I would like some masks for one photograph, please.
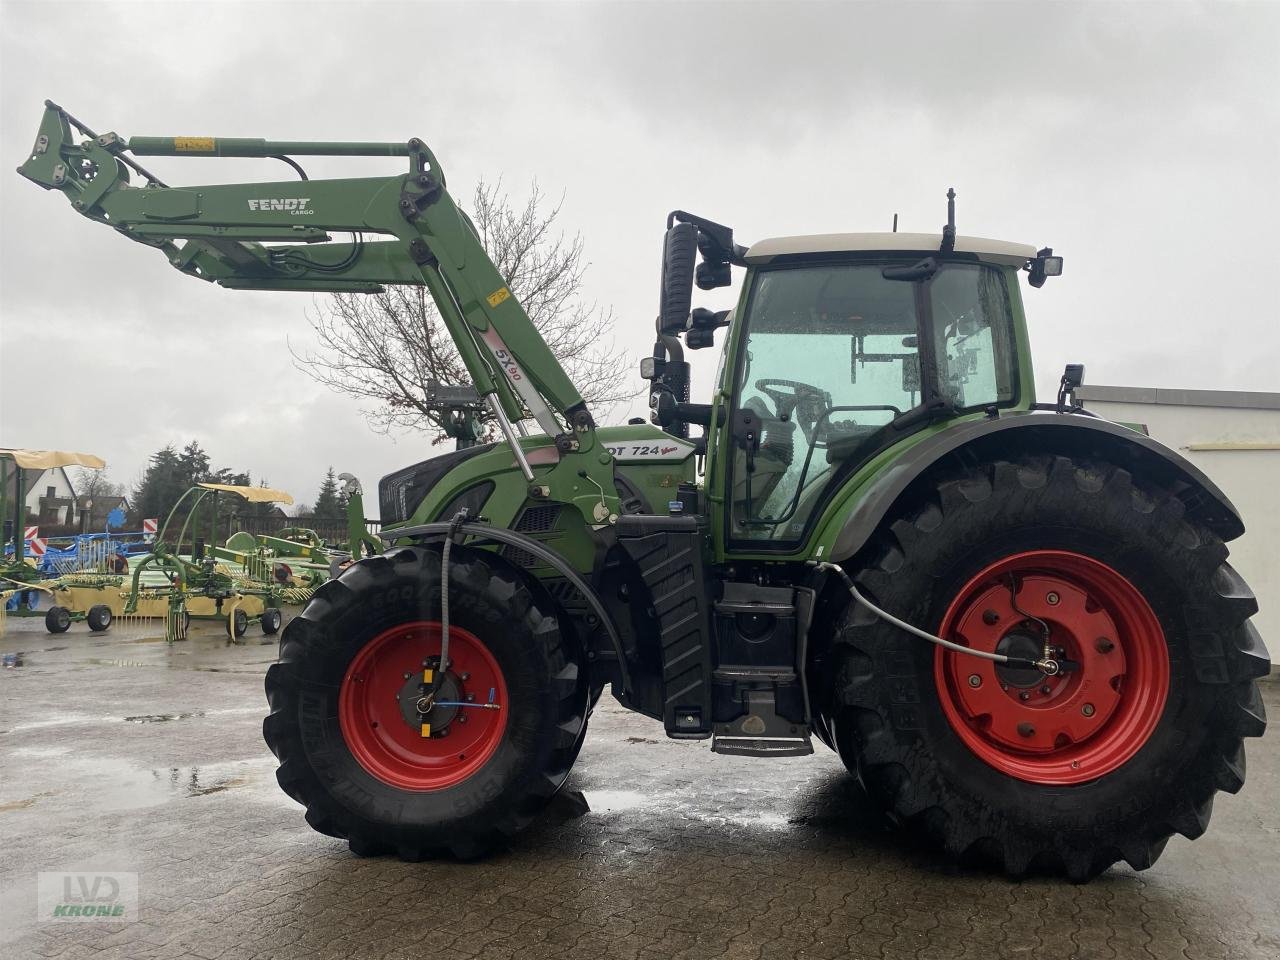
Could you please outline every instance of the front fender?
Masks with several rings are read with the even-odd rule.
[[[1110,421],[1084,414],[1033,411],[1003,415],[998,418],[968,421],[942,431],[908,448],[862,492],[833,542],[829,558],[839,562],[857,553],[912,485],[937,467],[1036,453],[1102,459],[1150,478],[1171,489],[1185,503],[1188,516],[1203,524],[1226,542],[1243,534],[1244,525],[1233,503],[1201,470],[1173,450],[1144,435]]]

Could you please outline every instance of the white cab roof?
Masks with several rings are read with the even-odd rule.
[[[751,264],[764,264],[781,255],[863,252],[938,252],[942,241],[940,233],[869,233],[818,234],[765,239],[754,244],[747,250],[746,261]],[[956,236],[955,252],[976,254],[980,260],[1005,265],[1022,266],[1027,260],[1035,258],[1038,250],[1031,245],[976,237]]]

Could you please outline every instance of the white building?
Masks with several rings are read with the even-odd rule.
[[[31,526],[42,524],[56,527],[74,524],[79,518],[75,489],[64,467],[47,469],[22,469],[25,498],[26,523]],[[5,500],[11,503],[17,487],[17,470],[11,466],[6,475]]]
[[[1150,436],[1181,454],[1211,478],[1234,503],[1247,527],[1245,535],[1229,544],[1232,563],[1251,586],[1261,607],[1253,621],[1270,649],[1273,665],[1280,663],[1280,514],[1276,497],[1280,490],[1280,393],[1192,390],[1085,385],[1076,391],[1086,408],[1112,421],[1144,425]]]

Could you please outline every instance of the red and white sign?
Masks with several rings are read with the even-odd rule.
[[[142,531],[145,538],[151,538],[155,536],[158,530],[158,518],[156,519],[144,519],[142,522]]]
[[[35,557],[42,557],[46,554],[48,540],[43,538],[34,537],[29,540],[27,547],[27,551],[30,556]]]
[[[28,526],[24,528],[24,540],[30,540],[38,537],[39,527],[37,526]]]

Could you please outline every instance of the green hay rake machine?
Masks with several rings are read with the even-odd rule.
[[[218,504],[220,495],[231,495],[252,503],[294,502],[288,493],[263,487],[205,482],[194,485],[174,504],[157,534],[152,552],[134,564],[122,617],[155,617],[154,603],[163,601],[167,641],[185,640],[187,627],[193,618],[225,621],[228,636],[234,641],[243,637],[251,623],[259,624],[265,637],[277,634],[282,622],[281,606],[287,603],[300,604],[308,600],[322,576],[309,577],[304,584],[294,583],[291,568],[286,576],[270,545],[276,538],[255,538],[245,534],[234,534],[223,547],[214,546],[219,528]],[[190,525],[205,502],[209,525],[208,541],[193,537],[191,556],[181,554]],[[282,540],[277,543],[293,557],[303,557],[311,548]],[[185,518],[172,546],[167,540],[171,525],[185,507]]]
[[[502,439],[417,463],[384,478],[378,488],[386,551],[357,560],[321,588],[285,630],[266,683],[271,712],[263,725],[283,789],[307,808],[307,822],[361,854],[476,857],[517,835],[566,781],[602,688],[679,739],[710,739],[712,751],[770,761],[811,752],[813,737],[835,750],[888,816],[958,857],[989,862],[1014,875],[1043,868],[1083,881],[1120,859],[1146,869],[1175,832],[1194,839],[1206,829],[1215,792],[1241,789],[1245,768],[1242,738],[1261,735],[1266,721],[1256,682],[1270,660],[1250,620],[1257,602],[1228,562],[1226,544],[1244,531],[1238,511],[1210,480],[1172,449],[1084,411],[1073,395],[1084,369],[1068,366],[1056,402],[1037,403],[1020,277],[1038,289],[1063,266],[1050,249],[956,234],[953,193],[942,233],[854,233],[768,239],[743,247],[728,226],[679,210],[667,217],[654,351],[642,364],[654,423],[600,426],[453,201],[438,159],[423,141],[347,143],[98,134],[51,103],[20,174],[69,200],[76,212],[158,252],[180,272],[233,289],[370,292],[395,283],[427,288]],[[286,157],[326,156],[402,158],[402,173],[365,178],[169,186],[140,164],[145,157]],[[685,349],[708,348],[724,330],[722,363],[708,403],[691,402]],[[733,310],[693,308],[693,290],[729,286],[736,267],[746,272]]]

